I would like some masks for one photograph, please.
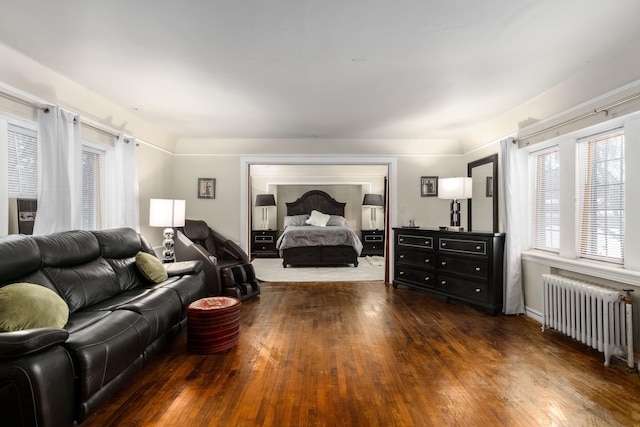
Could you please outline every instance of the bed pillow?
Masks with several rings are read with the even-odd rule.
[[[65,301],[53,291],[43,286],[30,283],[13,283],[0,288],[0,331],[17,331],[34,328],[42,328],[46,327],[61,328],[68,322],[69,308]]]
[[[347,224],[346,218],[342,216],[336,215],[330,215],[330,217],[326,225],[329,226],[340,226],[345,227]]]
[[[135,257],[136,266],[145,278],[154,283],[160,283],[168,279],[168,273],[159,259],[149,253],[143,252],[138,252]]]
[[[330,215],[314,210],[312,210],[310,217],[306,221],[307,224],[315,226],[325,227],[330,219]]]
[[[284,222],[284,226],[285,228],[289,226],[302,226],[306,225],[306,221],[309,217],[309,215],[305,214],[300,215],[286,216],[285,215]]]

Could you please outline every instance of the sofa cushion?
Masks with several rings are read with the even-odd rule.
[[[45,267],[56,267],[61,268],[83,264],[100,257],[100,247],[97,239],[91,232],[85,231],[69,231],[49,235],[35,236],[34,238],[39,246],[42,258],[42,265]]]
[[[149,340],[149,327],[147,322],[140,314],[127,310],[116,310],[83,328],[71,333],[68,339],[64,345],[74,357],[79,393],[76,397],[77,402],[84,402],[142,357]]]
[[[25,276],[36,271],[40,268],[41,262],[39,248],[35,241],[27,236],[21,235],[7,235],[0,238],[0,283],[10,283],[20,279]]]
[[[110,259],[130,258],[135,256],[138,252],[142,251],[150,253],[141,235],[131,228],[119,228],[91,232],[96,236],[99,243],[101,251],[101,255],[105,258]]]
[[[135,257],[137,267],[145,278],[155,283],[160,283],[168,279],[168,275],[162,263],[156,257],[145,252],[138,252]]]
[[[51,290],[39,285],[27,283],[14,283],[0,288],[0,331],[17,331],[26,329],[51,327],[62,328],[67,322],[69,315],[69,308],[63,299]]]
[[[116,311],[128,310],[140,314],[148,324],[148,341],[143,343],[145,347],[150,344],[157,338],[164,334],[174,325],[180,322],[183,312],[180,299],[176,292],[170,289],[160,288],[148,293],[135,300],[122,304]]]
[[[43,268],[48,276],[55,285],[57,290],[67,303],[71,313],[81,310],[117,295],[121,292],[118,279],[112,267],[102,258],[97,258],[90,262],[73,266],[68,266],[64,268],[50,267]]]

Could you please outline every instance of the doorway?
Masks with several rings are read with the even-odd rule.
[[[284,157],[259,156],[241,158],[241,221],[243,225],[241,230],[241,243],[249,254],[251,249],[250,238],[253,225],[255,189],[252,184],[253,180],[252,174],[257,170],[263,171],[271,169],[271,176],[260,184],[265,191],[275,185],[299,184],[312,185],[335,185],[349,183],[359,185],[368,185],[365,171],[368,167],[373,175],[384,175],[385,181],[384,187],[385,203],[384,209],[385,253],[385,282],[389,283],[393,266],[388,260],[393,259],[392,247],[389,243],[391,226],[396,223],[396,189],[397,163],[396,158],[388,157],[371,157],[363,156],[358,158],[336,157]],[[358,209],[362,213],[361,201],[358,202]],[[279,170],[288,170],[288,174],[280,173]],[[307,171],[302,174],[300,170]]]

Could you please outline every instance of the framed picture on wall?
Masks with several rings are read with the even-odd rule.
[[[438,193],[438,176],[422,176],[420,183],[421,193],[421,197],[437,197]]]
[[[198,178],[198,198],[205,199],[215,199],[216,182],[216,178]]]

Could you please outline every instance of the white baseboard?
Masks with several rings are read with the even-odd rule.
[[[543,317],[542,313],[538,312],[538,311],[525,306],[525,315],[530,318],[531,318],[541,324],[543,323]]]

